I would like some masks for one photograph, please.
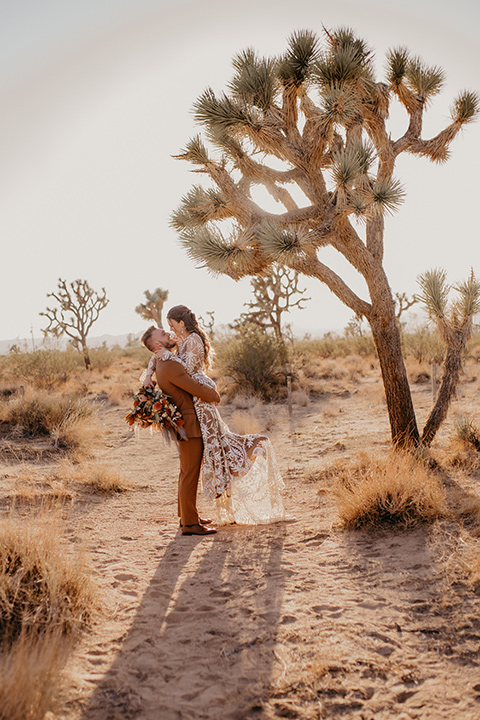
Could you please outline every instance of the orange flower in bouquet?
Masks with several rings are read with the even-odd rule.
[[[125,421],[131,426],[137,425],[143,428],[151,428],[156,431],[160,431],[168,441],[172,438],[179,440],[188,440],[183,427],[184,423],[182,415],[178,409],[168,398],[165,394],[154,388],[142,388],[134,395],[133,402],[133,409],[126,414]]]

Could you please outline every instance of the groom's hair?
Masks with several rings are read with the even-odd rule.
[[[153,350],[150,346],[150,339],[152,334],[156,329],[157,328],[153,325],[152,325],[145,331],[141,339],[141,343],[151,351]]]

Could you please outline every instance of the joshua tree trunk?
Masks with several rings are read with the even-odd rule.
[[[442,423],[446,417],[450,403],[454,395],[458,381],[462,362],[462,354],[466,344],[467,334],[462,327],[462,331],[455,332],[449,339],[447,351],[443,366],[443,375],[441,384],[435,404],[428,418],[424,428],[421,441],[424,446],[429,447]]]
[[[411,394],[401,349],[401,342],[400,333],[396,319],[394,315],[386,321],[371,321],[371,328],[380,364],[382,375],[393,443],[398,447],[407,447],[419,444],[419,436]]]
[[[85,341],[82,341],[82,344],[83,356],[86,370],[89,370],[91,366],[91,362],[89,353],[89,349]]]

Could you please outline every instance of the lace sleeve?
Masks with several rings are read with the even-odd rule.
[[[154,360],[162,360],[160,361],[173,360],[179,362],[183,365],[184,365],[183,361],[174,353],[169,350],[166,350],[163,354],[158,357],[154,355]]]
[[[179,355],[186,370],[190,374],[198,372],[202,370],[204,362],[204,347],[201,338],[195,333],[191,333],[187,337],[179,350]]]
[[[140,377],[139,376],[139,380],[142,384],[147,378],[148,377],[152,377],[150,376],[154,375],[155,371],[156,360],[154,356],[152,356],[149,361],[147,369],[143,371]]]

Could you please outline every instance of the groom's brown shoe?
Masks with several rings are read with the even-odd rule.
[[[218,531],[214,528],[206,527],[200,524],[196,524],[192,525],[188,525],[182,526],[182,535],[209,535],[214,534]]]
[[[198,523],[201,525],[207,525],[212,523],[212,519],[206,518],[200,518],[199,516],[198,521]],[[183,526],[180,519],[180,527],[184,527]]]

